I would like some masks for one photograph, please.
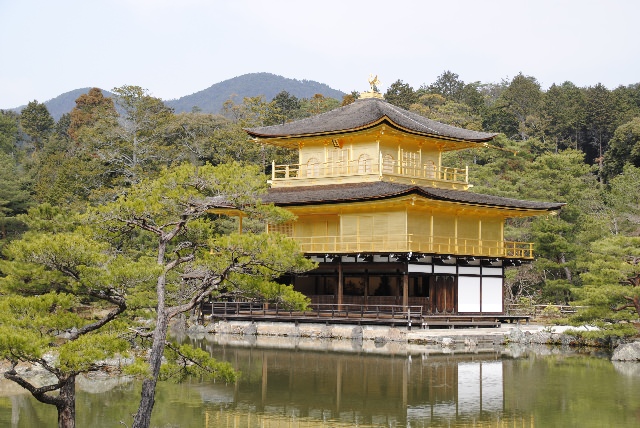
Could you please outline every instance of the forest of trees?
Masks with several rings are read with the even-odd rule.
[[[355,91],[338,100],[318,94],[302,100],[283,91],[268,102],[262,97],[246,97],[241,104],[228,100],[221,115],[194,112],[178,114],[137,85],[112,89],[114,98],[106,98],[96,87],[77,99],[75,109],[55,122],[43,104],[33,100],[18,114],[0,110],[0,337],[0,358],[48,364],[41,355],[59,345],[60,331],[82,324],[67,336],[68,353],[62,366],[49,366],[59,381],[50,391],[29,390],[36,397],[57,406],[63,421],[69,418],[70,404],[48,399],[46,393],[56,390],[64,398],[76,374],[91,370],[96,360],[146,342],[154,360],[134,367],[161,379],[160,358],[169,351],[179,361],[201,361],[203,355],[165,343],[167,321],[184,313],[209,294],[241,295],[303,307],[305,298],[272,281],[282,272],[307,270],[312,265],[283,241],[262,236],[264,220],[286,220],[287,213],[258,204],[272,160],[280,164],[296,163],[296,152],[257,144],[249,139],[243,128],[276,124],[315,115],[357,100]],[[570,304],[587,307],[575,315],[571,322],[596,324],[609,334],[633,336],[640,312],[640,83],[609,89],[600,84],[580,88],[568,81],[543,90],[535,78],[521,74],[500,83],[463,82],[456,73],[445,71],[432,83],[416,89],[398,79],[384,94],[386,101],[438,121],[465,128],[499,133],[491,146],[447,154],[442,161],[448,166],[470,166],[472,191],[522,199],[567,202],[557,216],[513,220],[508,223],[505,239],[535,243],[536,261],[507,270],[508,303]],[[243,225],[249,233],[238,237],[234,220],[207,215],[208,206],[193,202],[220,195],[244,207],[252,214]],[[133,321],[143,311],[155,311],[156,329],[144,330],[122,320],[125,313]],[[223,379],[233,377],[226,368],[202,363],[197,366]],[[86,360],[70,358],[77,346],[93,346],[96,352]],[[148,415],[137,414],[134,426],[148,426]],[[155,383],[146,384],[151,409]],[[170,373],[183,373],[190,365],[184,364]],[[196,278],[185,289],[183,277]],[[83,317],[78,307],[86,308],[92,315]],[[31,308],[51,308],[36,315]],[[35,315],[41,325],[33,331]]]
[[[494,149],[474,149],[446,155],[443,161],[455,166],[470,165],[470,181],[474,186],[471,191],[523,199],[555,201],[568,203],[557,216],[508,222],[507,236],[515,241],[535,242],[536,261],[508,271],[508,287],[510,303],[557,304],[585,306],[572,320],[576,323],[597,323],[604,329],[622,334],[637,334],[630,321],[638,321],[640,310],[640,83],[609,90],[601,84],[581,89],[570,82],[554,85],[544,92],[535,78],[521,74],[499,84],[464,83],[454,72],[445,71],[431,84],[415,89],[401,81],[395,81],[384,95],[387,101],[435,120],[464,128],[501,133],[493,142]]]

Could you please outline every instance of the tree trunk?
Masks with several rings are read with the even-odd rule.
[[[58,402],[56,405],[58,413],[58,428],[75,428],[75,376],[70,376],[60,389],[58,398]]]
[[[560,262],[563,266],[563,270],[564,270],[567,281],[572,282],[572,275],[571,271],[567,265],[566,267],[566,257],[564,253],[561,254]]]
[[[634,296],[632,300],[634,308],[635,308],[636,312],[640,318],[640,297],[636,296]]]
[[[168,329],[168,316],[162,311],[158,315],[157,325],[153,337],[153,342],[149,359],[150,373],[150,378],[144,380],[142,386],[141,399],[139,407],[134,417],[132,428],[148,428],[150,425],[151,416],[155,401],[155,395],[156,387],[165,346],[166,337]]]

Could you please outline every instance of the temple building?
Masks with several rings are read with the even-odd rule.
[[[451,168],[441,164],[444,152],[487,146],[496,134],[467,130],[439,123],[385,102],[380,94],[371,90],[350,104],[319,115],[280,125],[246,129],[247,133],[258,143],[298,149],[298,163],[291,165],[272,165],[269,191],[263,201],[287,209],[297,217],[293,222],[269,226],[269,232],[280,232],[297,241],[305,255],[319,263],[316,270],[289,279],[296,290],[310,297],[314,303],[421,306],[424,314],[504,314],[504,267],[534,259],[534,248],[532,243],[504,241],[504,225],[507,218],[547,215],[561,208],[561,203],[535,202],[478,194],[469,191],[468,169]]]

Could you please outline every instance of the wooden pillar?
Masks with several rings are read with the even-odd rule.
[[[340,257],[340,261],[338,263],[338,300],[337,304],[338,304],[340,308],[343,303],[343,277],[342,262]]]
[[[477,254],[481,255],[485,255],[486,254],[491,255],[490,250],[488,254],[485,250],[484,251],[482,240],[482,219],[478,219],[478,245]]]
[[[459,250],[458,245],[459,245],[458,232],[458,217],[457,214],[454,218],[454,247],[452,250],[451,247],[448,251],[454,254],[459,254]]]
[[[402,292],[402,304],[405,309],[407,308],[408,304],[408,300],[409,276],[407,271],[403,275],[403,280],[402,287],[403,285]]]
[[[433,213],[432,211],[429,217],[429,251],[434,251],[434,245],[435,241],[434,236],[434,218]]]
[[[364,276],[364,280],[365,282],[364,287],[364,291],[363,302],[365,306],[368,305],[369,289],[369,276],[368,269],[365,269]]]

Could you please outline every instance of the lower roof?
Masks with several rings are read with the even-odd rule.
[[[565,203],[529,201],[474,193],[466,191],[434,188],[380,181],[372,182],[330,185],[271,188],[266,195],[262,197],[264,203],[272,203],[277,206],[298,206],[358,202],[386,199],[409,195],[416,195],[433,200],[460,203],[479,206],[494,207],[523,210],[552,211],[560,209]]]

